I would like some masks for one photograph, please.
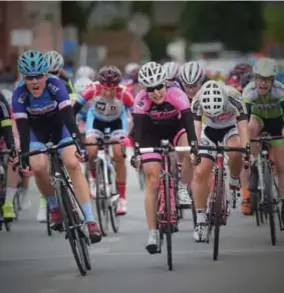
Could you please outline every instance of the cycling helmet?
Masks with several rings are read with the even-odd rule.
[[[163,84],[166,82],[166,72],[161,64],[154,62],[149,62],[145,64],[144,64],[140,70],[139,73],[138,79],[141,86],[146,88],[149,87],[154,87],[158,85]]]
[[[239,63],[241,64],[237,64],[234,68],[233,71],[238,73],[242,73],[241,74],[243,73],[250,72],[252,71],[252,66],[250,64],[244,63]]]
[[[202,67],[199,63],[200,62],[193,61],[192,62],[188,62],[182,65],[179,76],[182,83],[186,85],[192,85],[198,82],[202,82],[203,81],[205,77],[205,73]]]
[[[125,66],[124,71],[127,76],[131,77],[132,73],[134,72],[138,72],[141,66],[137,63],[136,63],[132,62],[134,63],[129,63]]]
[[[221,86],[218,82],[211,80],[209,81],[208,81],[202,86],[200,100],[202,108],[205,114],[212,117],[215,117],[223,113],[223,111],[225,104],[226,98],[226,94]]]
[[[247,85],[253,78],[253,74],[252,72],[248,72],[244,74],[243,74],[241,78],[240,83],[243,90]]]
[[[77,79],[74,84],[74,88],[76,92],[80,94],[85,91],[85,89],[93,82],[87,77],[82,77],[78,79]]]
[[[96,75],[95,71],[90,67],[88,66],[81,66],[81,68],[80,66],[76,72],[76,78],[84,77],[88,77],[89,79],[94,80],[96,76]]]
[[[99,81],[102,85],[110,87],[117,86],[118,86],[121,81],[122,77],[121,72],[116,66],[103,66],[99,71]]]
[[[25,52],[20,56],[19,57],[17,62],[18,68],[21,74],[27,76],[33,76],[43,74],[47,72],[48,70],[48,62],[46,54],[36,50],[29,50]]]
[[[261,58],[257,60],[253,68],[253,73],[262,77],[275,77],[277,73],[277,65],[275,61],[275,60],[268,58]]]
[[[167,62],[163,64],[163,67],[166,73],[166,79],[169,80],[175,80],[178,75],[179,71],[179,64],[175,62]]]
[[[48,60],[49,71],[52,72],[58,71],[64,67],[64,60],[62,55],[56,51],[50,51],[46,53]]]

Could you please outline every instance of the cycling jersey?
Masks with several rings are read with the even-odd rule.
[[[105,121],[106,122],[113,121],[119,118],[123,112],[125,107],[128,111],[132,111],[133,107],[133,98],[125,86],[121,85],[114,89],[115,93],[114,92],[114,97],[107,98],[102,95],[103,87],[99,82],[96,82],[91,85],[83,92],[81,97],[79,97],[74,106],[74,111],[76,115],[85,103],[86,104],[89,100],[92,100],[92,104],[90,108],[94,113],[97,120]]]
[[[135,99],[134,112],[134,132],[135,140],[142,146],[148,147],[159,146],[160,144],[160,139],[165,138],[177,141],[176,136],[180,131],[184,131],[183,126],[184,125],[189,141],[195,141],[196,138],[193,123],[192,115],[190,107],[190,103],[185,93],[177,87],[166,88],[166,94],[164,102],[160,104],[155,104],[149,97],[144,89],[140,91]]]
[[[64,83],[68,92],[69,97],[72,101],[76,101],[77,97],[77,94],[74,88],[73,84],[71,80],[66,74],[62,73],[59,76],[59,77]]]
[[[246,120],[248,119],[247,114],[247,110],[240,93],[234,88],[229,86],[223,85],[223,87],[226,93],[226,101],[223,113],[216,117],[212,117],[208,115],[203,111],[200,101],[201,89],[194,98],[192,104],[192,111],[195,116],[194,120],[202,121],[202,115],[206,118],[203,122],[204,125],[209,126],[216,129],[220,129],[228,127],[235,125],[237,121]]]
[[[245,88],[243,92],[243,99],[247,106],[249,114],[252,114],[264,119],[270,119],[277,118],[283,116],[284,102],[284,85],[278,81],[274,81],[274,82],[270,91],[266,96],[260,96],[256,88],[255,81],[251,81]]]
[[[10,108],[8,103],[3,95],[3,94],[0,93],[0,125],[1,127],[0,132],[0,136],[4,138],[4,142],[6,143],[6,147],[9,149],[10,149],[15,146],[12,129],[12,121]]]
[[[51,140],[53,143],[58,144],[72,140],[70,134],[76,133],[79,136],[79,132],[76,125],[71,105],[71,100],[69,99],[67,90],[64,84],[60,79],[53,75],[48,75],[46,87],[40,97],[34,97],[28,90],[24,82],[25,81],[20,81],[13,92],[12,103],[12,107],[18,130],[20,138],[20,146],[22,151],[26,153],[30,149],[42,149],[46,143]]]

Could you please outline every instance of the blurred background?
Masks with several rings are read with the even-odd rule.
[[[278,59],[281,67],[284,62],[284,2],[224,2],[134,1],[34,1],[0,1],[0,33],[2,37],[0,44],[0,84],[11,84],[17,77],[16,60],[20,53],[29,48],[33,48],[45,51],[56,50],[62,53],[65,58],[66,69],[73,73],[80,65],[88,65],[96,69],[103,64],[107,63],[116,65],[123,69],[128,62],[137,62],[141,63],[151,60],[162,62],[172,60],[182,62],[190,60],[202,59],[208,71],[224,75],[237,63],[246,60],[253,63],[256,58],[265,55]]]

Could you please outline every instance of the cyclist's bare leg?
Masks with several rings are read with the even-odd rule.
[[[276,168],[278,176],[278,182],[279,194],[282,200],[283,198],[284,200],[284,160],[282,159],[275,159],[274,161]],[[283,158],[284,154],[284,145],[273,145],[272,149],[273,155],[276,158]],[[283,143],[282,140],[281,142]]]
[[[147,223],[149,230],[156,230],[157,226],[156,217],[157,212],[158,194],[160,183],[161,162],[149,162],[143,164],[143,168],[145,176],[145,211],[146,215]]]

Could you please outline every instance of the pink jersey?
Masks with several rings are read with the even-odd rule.
[[[144,89],[140,91],[137,95],[135,99],[134,108],[134,114],[144,114],[151,117],[153,120],[158,121],[166,120],[179,119],[182,111],[190,109],[190,103],[188,98],[186,94],[180,89],[176,87],[166,88],[166,96],[164,102],[161,104],[157,104],[153,103],[152,99],[148,97],[147,93]]]

